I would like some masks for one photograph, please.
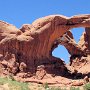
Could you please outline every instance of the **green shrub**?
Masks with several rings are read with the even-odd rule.
[[[8,83],[8,85],[10,89],[11,90],[30,90],[28,87],[28,83],[26,83],[18,82],[14,80],[11,78],[0,78],[0,85],[2,85]]]
[[[80,90],[80,88],[78,87],[70,87],[70,90]]]
[[[84,90],[90,90],[90,83],[89,83],[84,86]]]
[[[49,88],[48,83],[44,83],[46,84],[43,84],[43,86],[45,89]]]

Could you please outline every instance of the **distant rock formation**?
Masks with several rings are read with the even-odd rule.
[[[70,67],[72,67],[78,71],[79,73],[86,74],[85,70],[84,72],[83,69],[83,68],[87,67],[87,74],[90,73],[90,70],[88,70],[90,64],[86,62],[90,62],[89,58],[90,56],[90,15],[77,15],[69,18],[61,15],[51,15],[49,16],[48,16],[38,19],[31,24],[25,24],[19,29],[12,25],[2,21],[0,21],[0,64],[1,68],[0,73],[1,76],[6,75],[6,76],[9,75],[13,74],[14,76],[18,76],[23,78],[28,77],[32,77],[36,79],[41,79],[53,77],[58,75],[59,76],[68,76],[68,74],[71,74],[69,69],[68,68],[65,64],[64,61],[59,58],[52,56],[52,52],[59,44],[64,45],[70,54],[71,55],[70,60]],[[85,29],[85,31],[81,37],[81,38],[78,44],[75,41],[71,32],[69,31],[73,28],[77,28],[78,27],[84,27]]]

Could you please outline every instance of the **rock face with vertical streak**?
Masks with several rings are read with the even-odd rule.
[[[31,24],[25,24],[19,29],[12,25],[2,21],[0,21],[0,67],[1,65],[0,75],[8,75],[13,74],[14,76],[29,77],[29,78],[32,77],[39,79],[36,77],[40,77],[42,79],[51,77],[59,75],[60,76],[64,75],[65,76],[69,74],[71,74],[70,73],[67,66],[65,65],[64,61],[59,58],[52,56],[52,52],[59,44],[64,45],[70,54],[71,56],[70,61],[71,65],[70,63],[71,68],[75,63],[77,70],[79,69],[77,64],[80,63],[79,65],[82,65],[83,68],[83,63],[87,62],[85,60],[89,57],[90,47],[90,24],[90,15],[79,15],[71,17],[67,17],[60,15],[51,15],[49,16],[48,16],[38,19]],[[78,27],[84,27],[85,29],[85,31],[82,36],[78,44],[75,42],[72,33],[69,31],[73,28],[77,28]],[[86,59],[85,59],[79,59],[83,57],[86,57]],[[39,70],[38,71],[38,66],[41,69]],[[78,60],[75,59],[78,58]]]

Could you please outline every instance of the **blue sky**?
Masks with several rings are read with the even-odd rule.
[[[90,0],[0,0],[0,20],[2,20],[15,25],[15,26],[19,28],[23,25],[21,24],[29,23],[29,24],[33,22],[35,19],[45,16],[53,14],[61,14],[66,16],[70,16],[69,17],[73,15],[80,14],[90,14]],[[61,47],[59,46],[58,48],[54,50],[53,55],[59,57],[63,58],[66,63],[67,63],[69,58],[68,57],[69,55],[67,51],[63,46]],[[77,42],[84,29],[82,28],[76,28],[78,29],[73,29],[72,31],[74,34],[74,36]]]

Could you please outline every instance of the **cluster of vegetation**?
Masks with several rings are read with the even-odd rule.
[[[90,90],[90,83],[89,83],[84,86],[84,90]]]
[[[8,84],[9,90],[32,90],[32,89],[29,88],[30,87],[28,83],[18,82],[18,81],[16,81],[12,77],[9,77],[9,78],[0,78],[0,85]],[[40,87],[43,87],[41,89],[37,89],[37,90],[68,90],[66,87],[65,88],[61,88],[61,87],[50,87],[48,84],[48,83],[46,83],[40,86]],[[80,89],[80,87],[70,87],[70,90],[90,90],[90,83],[89,83],[83,86],[83,89]],[[33,90],[36,90],[36,89],[33,89]],[[29,86],[29,87],[28,86]],[[38,87],[37,87],[38,88]],[[4,90],[5,90],[5,89]]]
[[[45,83],[44,86],[45,90],[69,90],[65,87],[66,88],[54,87],[49,87],[47,83]],[[88,90],[90,90],[90,83],[87,83],[89,84],[85,84],[83,87],[83,90]],[[82,89],[79,88],[81,87],[70,87],[70,90],[82,90]]]
[[[15,79],[8,77],[10,78],[0,78],[0,85],[8,84],[9,90],[30,90],[28,87],[28,83],[18,82],[14,80]],[[4,88],[4,90],[5,90],[5,89]]]

